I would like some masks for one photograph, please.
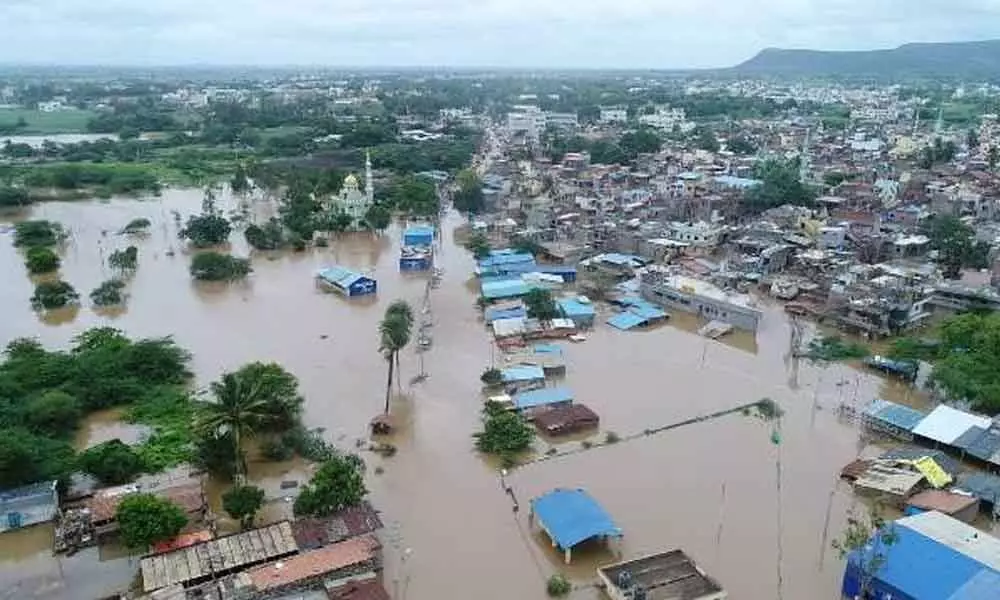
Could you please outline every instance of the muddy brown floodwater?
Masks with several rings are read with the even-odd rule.
[[[558,569],[574,580],[574,598],[599,598],[591,584],[598,564],[680,546],[691,554],[739,600],[838,599],[842,565],[830,547],[854,501],[849,487],[837,482],[839,468],[860,453],[857,430],[836,420],[835,409],[840,401],[862,402],[878,394],[896,399],[902,389],[841,364],[823,368],[787,359],[790,325],[778,308],[768,308],[756,338],[740,333],[724,344],[695,336],[696,320],[679,315],[676,323],[646,332],[617,332],[600,321],[585,343],[564,346],[567,362],[566,384],[601,416],[602,430],[624,435],[768,396],[785,407],[780,446],[772,443],[770,425],[739,414],[520,468],[506,477],[523,509],[515,515],[494,468],[473,451],[471,434],[478,426],[481,400],[478,375],[491,362],[491,342],[474,306],[476,295],[469,284],[473,259],[451,240],[458,216],[446,220],[438,260],[445,278],[432,295],[433,349],[425,354],[427,381],[406,386],[419,367],[412,349],[402,359],[404,394],[393,401],[404,428],[394,439],[400,452],[388,460],[366,455],[372,500],[386,518],[386,586],[398,598],[544,599],[544,579]],[[42,204],[30,210],[30,217],[58,220],[71,229],[61,273],[85,298],[81,309],[40,319],[28,306],[33,285],[8,234],[0,245],[0,266],[5,282],[0,288],[0,344],[18,336],[36,336],[48,345],[64,345],[87,327],[112,324],[133,336],[172,336],[193,354],[199,386],[251,360],[278,361],[298,377],[306,400],[305,420],[344,448],[352,448],[383,403],[385,364],[377,352],[376,326],[387,303],[400,297],[420,307],[427,279],[397,272],[398,228],[376,239],[359,233],[301,254],[255,254],[251,278],[234,285],[204,285],[190,281],[187,254],[177,240],[172,210],[186,216],[200,210],[200,190],[169,190],[157,199]],[[0,536],[0,589],[3,597],[91,598],[127,585],[138,564],[92,551],[57,560],[50,555],[50,526]],[[585,487],[604,505],[624,531],[624,538],[608,549],[598,546],[575,550],[570,568],[527,523],[529,498],[560,486]],[[131,242],[112,233],[137,216],[154,221],[148,236],[137,241],[140,267],[130,283],[128,309],[111,315],[96,314],[85,297],[109,275],[102,258]],[[332,262],[373,274],[380,284],[377,299],[356,303],[316,289],[313,272]],[[279,488],[281,479],[307,478],[306,466],[294,464],[256,466],[277,514],[288,512]],[[99,417],[90,420],[83,436],[99,441],[111,435],[134,435]],[[247,253],[241,234],[233,234],[234,253]]]

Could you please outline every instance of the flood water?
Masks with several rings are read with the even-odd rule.
[[[412,348],[402,359],[403,393],[392,406],[404,428],[393,439],[400,452],[386,460],[365,453],[372,499],[386,520],[386,586],[398,599],[431,600],[469,596],[484,599],[545,599],[544,579],[560,570],[577,585],[572,598],[599,598],[593,585],[596,565],[673,548],[684,548],[738,600],[838,599],[842,565],[830,546],[854,500],[850,488],[838,482],[838,470],[861,452],[856,429],[837,420],[834,409],[841,402],[864,402],[878,394],[897,400],[902,389],[844,365],[821,368],[787,359],[791,326],[779,308],[767,308],[757,337],[738,333],[730,342],[709,341],[694,334],[696,319],[679,315],[676,323],[645,332],[619,332],[599,321],[584,343],[563,345],[568,365],[564,383],[601,416],[602,429],[622,436],[770,396],[786,409],[777,446],[769,424],[739,414],[519,468],[506,475],[522,508],[515,514],[494,467],[473,451],[471,433],[477,429],[481,404],[479,375],[491,360],[491,345],[468,282],[474,262],[467,252],[452,243],[452,232],[462,222],[456,215],[445,221],[438,260],[445,273],[440,287],[432,292],[433,348],[424,355],[428,380],[408,386],[419,368]],[[172,336],[192,353],[199,386],[249,361],[278,361],[298,377],[306,400],[305,421],[342,447],[351,450],[383,403],[386,365],[378,353],[377,324],[387,303],[401,298],[420,308],[427,279],[397,272],[398,228],[376,239],[367,234],[348,235],[324,248],[297,254],[255,254],[251,278],[233,285],[198,285],[188,277],[188,255],[177,240],[172,210],[185,215],[200,211],[201,191],[169,190],[157,199],[43,204],[32,209],[30,217],[58,220],[71,229],[61,273],[85,298],[80,310],[41,319],[28,305],[33,285],[8,237],[1,241],[0,344],[18,336],[36,336],[48,345],[64,345],[87,327],[112,324],[133,336]],[[51,527],[0,536],[0,588],[55,598],[90,598],[95,585],[111,591],[128,583],[134,565],[122,558],[98,564],[88,552],[58,562],[50,556]],[[605,507],[625,532],[621,542],[576,550],[570,567],[528,523],[529,499],[554,487],[584,487]],[[95,314],[85,297],[110,274],[101,258],[131,242],[140,247],[139,269],[130,283],[128,309],[111,316]],[[378,298],[355,302],[316,289],[313,276],[318,267],[338,263],[373,275],[379,283]],[[256,465],[252,474],[263,480],[272,501],[266,516],[287,514],[280,481],[308,478],[304,464]],[[141,215],[154,221],[148,237],[132,241],[110,234]],[[102,441],[116,426],[96,417],[83,435]],[[241,234],[233,234],[233,252],[248,254]],[[89,588],[74,587],[78,578],[92,582]]]

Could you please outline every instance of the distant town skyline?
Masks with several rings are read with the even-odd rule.
[[[278,65],[496,67],[527,68],[647,68],[670,69],[728,67],[747,59],[765,47],[852,50],[888,48],[911,42],[973,41],[1000,37],[1000,5],[994,0],[757,0],[718,0],[710,6],[696,0],[578,0],[572,3],[540,2],[536,0],[290,0],[90,0],[4,0],[0,5],[0,34],[6,40],[1,63],[81,65]]]

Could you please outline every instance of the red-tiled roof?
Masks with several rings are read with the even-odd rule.
[[[329,517],[298,519],[292,523],[294,536],[300,549],[318,548],[353,537],[373,532],[384,527],[378,515],[369,502],[364,502],[357,506],[346,508]]]
[[[321,576],[375,559],[379,544],[374,536],[366,535],[307,552],[282,560],[248,570],[246,575],[256,590],[260,592],[277,589],[308,579]]]

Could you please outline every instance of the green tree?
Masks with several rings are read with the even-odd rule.
[[[76,430],[82,414],[82,408],[78,399],[62,390],[54,389],[44,392],[28,400],[24,408],[24,421],[32,430],[45,435],[61,437],[70,435]]]
[[[59,223],[46,220],[31,220],[17,223],[15,227],[14,246],[19,247],[46,247],[56,245],[65,235],[63,228]]]
[[[61,261],[58,255],[52,249],[45,247],[30,247],[27,252],[25,264],[29,272],[34,275],[53,272],[59,269]]]
[[[124,249],[113,251],[108,258],[108,263],[109,267],[121,273],[130,272],[137,270],[138,252],[138,247],[131,245]]]
[[[472,252],[474,257],[478,260],[482,260],[490,256],[492,249],[488,239],[482,232],[475,232],[470,238],[466,244],[466,248]]]
[[[496,385],[502,382],[502,374],[500,370],[495,368],[488,368],[480,375],[481,382],[487,385]]]
[[[307,485],[305,485],[296,499],[293,508],[295,515],[299,517],[325,517],[349,507],[358,505],[367,493],[363,479],[364,463],[355,455],[342,456],[338,455],[323,463]]]
[[[953,279],[959,277],[963,266],[970,266],[974,258],[976,247],[974,230],[958,218],[953,216],[939,216],[930,220],[925,228],[926,235],[930,238],[932,248],[938,251],[938,262],[942,267],[945,277]]]
[[[467,169],[460,172],[456,177],[456,182],[457,188],[453,194],[452,199],[455,208],[462,213],[477,214],[483,210],[485,206],[485,200],[482,187],[483,187],[482,181],[476,172],[470,169]]]
[[[80,468],[100,481],[103,485],[120,485],[131,482],[144,471],[145,466],[141,457],[132,447],[116,438],[102,443],[87,449],[80,454],[78,460]]]
[[[626,133],[621,138],[619,144],[622,150],[630,159],[634,159],[638,154],[651,153],[658,152],[662,146],[662,142],[658,134],[653,130],[645,128]]]
[[[187,223],[179,232],[180,238],[189,240],[195,248],[206,248],[223,244],[227,242],[232,228],[228,220],[223,216],[216,214],[202,214],[189,217]]]
[[[754,154],[757,150],[756,145],[746,137],[741,135],[738,135],[728,140],[726,146],[728,150],[738,155],[749,155]]]
[[[125,283],[119,279],[111,279],[101,283],[98,287],[91,291],[90,296],[91,302],[98,307],[104,307],[122,305],[125,301]]]
[[[840,555],[842,561],[850,556],[860,570],[858,598],[868,598],[871,584],[880,570],[888,563],[890,547],[899,540],[893,524],[888,522],[881,516],[879,508],[875,505],[869,509],[867,515],[858,516],[852,512],[848,515],[847,524],[840,537],[832,541],[832,546]]]
[[[150,228],[152,224],[150,220],[146,218],[137,218],[130,221],[119,233],[124,234],[135,234],[145,232]]]
[[[254,396],[263,402],[265,417],[259,424],[261,431],[280,433],[290,431],[299,425],[304,401],[299,392],[297,378],[277,363],[251,362],[241,367],[234,372],[235,377],[243,383],[244,387],[254,390]]]
[[[1000,314],[995,313],[983,314],[972,312],[951,317],[943,321],[938,328],[939,347],[936,353],[938,357],[930,378],[935,387],[948,399],[970,403],[975,410],[991,415],[1000,414],[1000,371],[994,366],[1000,363]]]
[[[440,203],[436,188],[432,181],[424,177],[416,176],[403,176],[395,179],[390,187],[388,194],[389,204],[398,210],[403,211],[415,216],[428,217],[433,217],[437,215],[440,209]]]
[[[529,317],[541,320],[550,320],[559,317],[561,313],[550,291],[542,288],[534,288],[527,293],[524,298],[524,302]]]
[[[810,206],[815,202],[816,190],[800,181],[798,161],[767,160],[755,167],[755,175],[762,183],[745,191],[742,204],[744,212],[751,214],[756,214],[772,208],[788,204],[803,206]]]
[[[474,434],[475,443],[478,450],[485,453],[499,455],[509,460],[515,455],[530,448],[534,435],[534,431],[528,423],[518,414],[494,402],[486,402],[483,413],[483,430]]]
[[[202,403],[199,407],[195,427],[197,434],[204,438],[216,438],[227,436],[232,440],[233,460],[238,483],[242,480],[242,476],[246,474],[246,460],[244,450],[244,442],[256,436],[268,423],[271,416],[268,410],[268,401],[261,392],[262,386],[261,382],[247,379],[236,373],[224,373],[218,381],[212,382],[210,389],[215,401]]]
[[[379,332],[380,340],[379,351],[388,363],[387,385],[386,389],[384,414],[389,414],[389,409],[394,371],[394,367],[398,365],[399,359],[398,353],[408,344],[411,338],[413,321],[412,314],[407,304],[408,314],[399,309],[393,310],[393,305],[389,306],[379,326]]]
[[[997,165],[1000,164],[1000,145],[992,144],[987,153],[987,161],[990,169],[992,170],[996,169]]]
[[[245,230],[244,234],[248,244],[253,248],[259,250],[274,250],[282,248],[287,245],[287,241],[283,227],[280,221],[276,218],[271,218],[261,226],[254,224],[249,225]]]
[[[223,508],[231,518],[239,521],[241,529],[245,530],[252,528],[257,512],[263,507],[265,494],[264,490],[254,486],[235,486],[226,491],[222,497]]]
[[[209,251],[199,253],[193,256],[190,267],[190,273],[194,279],[208,281],[229,281],[245,278],[252,270],[249,260],[230,256],[222,253]]]
[[[129,549],[142,551],[159,542],[170,540],[179,534],[188,521],[183,509],[171,501],[146,493],[130,494],[122,499],[116,510],[116,518],[122,540]]]
[[[79,295],[73,287],[65,281],[60,280],[53,282],[43,282],[38,284],[31,299],[32,306],[37,310],[49,310],[61,308],[77,303],[79,299]]]
[[[242,194],[246,192],[250,189],[250,182],[247,176],[246,170],[242,164],[237,164],[235,171],[230,181],[230,187],[234,194]]]
[[[511,248],[519,252],[530,254],[536,256],[544,252],[544,248],[537,242],[531,238],[520,236],[515,236],[511,239],[510,244]]]
[[[0,429],[0,489],[16,487],[32,483],[56,479],[62,480],[68,477],[75,467],[75,458],[73,448],[68,442],[52,439],[48,437],[34,434],[20,427]]]
[[[572,585],[562,574],[554,574],[547,580],[546,587],[547,595],[551,597],[562,597],[568,595],[572,590]]]
[[[367,227],[374,231],[381,232],[388,228],[391,223],[392,216],[390,211],[383,205],[376,203],[368,209],[364,219]]]
[[[0,208],[22,207],[31,204],[31,199],[27,190],[20,187],[15,187],[8,185],[0,185]]]
[[[713,130],[705,125],[698,125],[692,132],[694,139],[694,146],[698,149],[714,153],[720,151],[720,144]]]

